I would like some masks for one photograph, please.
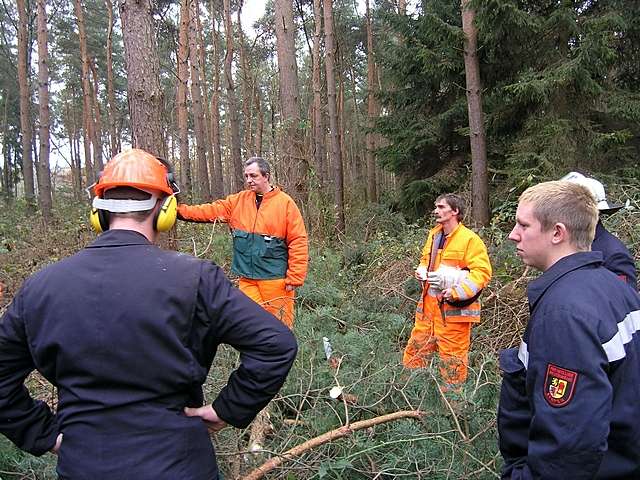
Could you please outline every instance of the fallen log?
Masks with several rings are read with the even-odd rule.
[[[266,474],[283,464],[295,458],[300,456],[307,451],[319,446],[349,435],[355,431],[372,427],[381,424],[405,418],[409,418],[420,419],[426,412],[418,410],[410,410],[408,411],[400,411],[356,422],[325,433],[294,447],[280,455],[269,460],[259,467],[254,470],[244,477],[245,480],[259,480]]]

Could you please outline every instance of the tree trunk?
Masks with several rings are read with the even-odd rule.
[[[93,79],[92,100],[92,114],[94,121],[93,137],[94,153],[94,167],[97,173],[98,172],[102,171],[104,167],[103,159],[102,138],[102,116],[100,108],[100,103],[98,97],[98,80],[97,71],[93,59],[90,59],[90,67]]]
[[[268,96],[269,100],[270,129],[271,144],[272,148],[274,163],[278,161],[279,155],[278,146],[276,140],[276,107],[274,99],[277,95],[275,91],[277,87],[274,84],[273,80],[270,84],[270,91]]]
[[[313,69],[312,75],[313,93],[313,108],[314,156],[316,171],[318,172],[319,180],[321,185],[326,185],[329,180],[329,173],[326,155],[326,141],[324,112],[324,108],[322,102],[321,61],[322,17],[322,11],[321,0],[313,0],[315,29],[314,29],[312,57]]]
[[[115,156],[120,150],[120,140],[117,134],[116,127],[116,109],[113,74],[113,60],[112,56],[113,50],[112,45],[114,21],[113,16],[113,5],[111,0],[105,0],[107,10],[108,18],[107,43],[106,48],[106,61],[107,83],[108,113],[107,117],[110,139],[110,157]]]
[[[166,152],[162,131],[163,95],[159,80],[159,63],[155,39],[150,0],[121,0],[120,9],[124,46],[125,60],[128,82],[128,99],[133,146],[147,151],[152,154],[165,158]]]
[[[468,7],[469,0],[461,0],[463,31],[465,35],[464,50],[464,57],[469,120],[472,163],[472,211],[474,222],[485,227],[489,222],[488,181],[486,143],[483,119],[480,70],[477,54],[477,30],[474,24],[475,16],[475,10]]]
[[[211,114],[208,93],[209,88],[207,78],[206,48],[202,32],[202,26],[200,18],[200,13],[199,4],[197,4],[196,29],[196,35],[198,47],[200,70],[202,74],[201,84],[202,98],[202,106],[204,114],[204,120],[205,144],[208,169],[209,173],[208,177],[209,183],[208,188],[210,199],[213,194],[213,188],[214,178],[216,174],[216,167],[212,149],[211,120]]]
[[[2,171],[2,181],[4,196],[7,202],[12,202],[14,190],[13,187],[13,170],[11,162],[9,141],[8,136],[8,109],[10,93],[7,89],[4,89],[2,97],[4,99],[3,114],[3,153],[4,167]]]
[[[213,19],[211,27],[212,45],[212,85],[210,129],[214,168],[211,177],[211,191],[213,198],[219,198],[224,196],[223,170],[220,133],[220,118],[219,103],[220,81],[220,57],[218,28],[214,14],[213,1],[209,0],[210,13]]]
[[[243,184],[243,164],[241,156],[239,116],[237,103],[232,74],[233,48],[233,28],[231,20],[230,4],[230,0],[223,0],[226,45],[226,51],[224,65],[224,71],[226,82],[227,97],[228,119],[230,125],[231,143],[231,161],[233,174],[232,177],[231,190],[235,191],[240,190]]]
[[[398,0],[398,13],[401,15],[406,15],[406,0]]]
[[[325,59],[327,90],[327,101],[330,131],[330,138],[331,154],[334,170],[334,186],[336,215],[336,228],[340,234],[345,232],[344,198],[343,169],[338,128],[338,115],[336,101],[335,56],[335,45],[333,29],[333,17],[332,0],[323,0],[324,11],[325,43],[326,54]]]
[[[25,0],[17,0],[17,6],[19,22],[18,25],[18,76],[20,96],[20,117],[22,137],[22,169],[23,173],[25,200],[31,210],[35,205],[35,188],[34,181],[32,151],[31,147],[32,137],[32,132],[30,112],[31,105],[29,79],[28,44],[28,37],[27,26],[28,18],[25,4]]]
[[[49,163],[50,143],[50,123],[49,100],[49,92],[48,41],[47,20],[45,0],[37,0],[37,15],[38,31],[37,35],[38,49],[38,68],[39,90],[38,100],[39,102],[39,119],[40,123],[39,142],[39,148],[40,188],[38,194],[40,206],[45,224],[50,224],[52,217],[52,202],[51,179]]]
[[[177,122],[179,141],[179,150],[181,181],[182,188],[184,193],[187,198],[191,198],[192,192],[191,166],[189,152],[188,120],[187,101],[187,88],[189,77],[188,54],[189,0],[181,0],[180,5],[180,20],[177,59],[177,79],[176,98]]]
[[[92,102],[89,69],[90,71],[84,15],[84,11],[80,0],[74,0],[75,11],[79,33],[79,43],[81,58],[81,82],[83,94],[83,113],[84,141],[85,163],[88,183],[93,183],[97,178],[96,166],[91,153],[91,145],[93,142],[95,156],[95,148],[96,144],[94,132],[94,124],[92,114]]]
[[[255,141],[255,154],[258,156],[262,156],[263,141],[264,121],[262,107],[262,100],[260,95],[260,91],[256,81],[254,84],[254,102],[256,106],[256,120],[257,118]]]
[[[210,199],[211,194],[209,184],[209,178],[206,154],[206,143],[207,139],[204,126],[205,120],[203,112],[201,83],[197,39],[197,23],[196,19],[199,13],[198,3],[197,0],[190,0],[189,35],[189,55],[191,79],[191,93],[196,146],[197,170],[198,176],[195,183],[195,190],[196,196],[199,202],[206,201]]]
[[[366,153],[367,175],[367,195],[369,202],[377,202],[378,198],[376,176],[376,168],[374,152],[375,148],[375,135],[372,130],[375,125],[375,120],[377,116],[377,108],[375,96],[375,66],[373,40],[372,23],[369,0],[366,0],[367,41],[367,82],[368,90],[367,94],[368,102],[368,130],[366,134]]]
[[[279,88],[281,111],[280,149],[282,158],[283,172],[286,172],[285,190],[301,205],[305,205],[308,195],[307,177],[308,165],[302,151],[302,135],[300,129],[300,110],[298,97],[299,93],[295,45],[295,39],[296,31],[293,16],[292,0],[275,0],[275,25],[279,80]]]
[[[70,156],[69,165],[71,169],[71,174],[73,194],[74,200],[79,201],[81,198],[82,184],[82,180],[80,163],[75,161],[79,158],[79,152],[78,129],[74,105],[76,104],[75,92],[71,88],[71,98],[67,97],[64,102],[64,110],[63,121],[67,134],[70,147]]]
[[[244,43],[245,41],[241,20],[242,6],[241,0],[237,12],[237,22],[241,77],[242,85],[242,106],[244,125],[244,139],[245,157],[255,156],[253,145],[252,122],[252,105],[253,101],[252,74],[247,57]]]
[[[80,123],[77,117],[77,111],[75,107],[77,104],[77,98],[75,89],[74,88],[71,104],[73,108],[70,116],[72,140],[75,146],[73,150],[72,167],[72,172],[74,180],[74,196],[77,195],[78,201],[82,196],[82,188],[83,184],[81,160],[80,155],[80,137],[79,133],[80,127]]]

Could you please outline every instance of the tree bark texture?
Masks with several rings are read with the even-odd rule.
[[[94,152],[94,167],[97,173],[104,169],[102,140],[102,116],[100,108],[100,104],[98,95],[99,89],[99,84],[96,66],[92,58],[90,60],[90,67],[93,79],[92,100],[92,116],[94,120],[93,138]]]
[[[11,151],[8,140],[8,108],[10,97],[10,93],[8,89],[3,89],[2,96],[4,100],[3,111],[3,158],[4,164],[2,172],[2,185],[5,199],[10,202],[13,198],[14,193],[13,176],[13,170],[10,159],[11,159]]]
[[[50,144],[50,122],[49,99],[49,67],[47,19],[45,0],[37,0],[37,21],[38,29],[37,33],[38,51],[39,119],[40,124],[39,139],[39,160],[40,182],[38,196],[40,206],[45,224],[50,223],[52,216],[52,202],[51,177],[49,164]]]
[[[292,0],[275,0],[275,26],[279,79],[279,87],[281,114],[280,148],[283,168],[281,173],[285,174],[285,188],[300,205],[305,205],[308,194],[307,178],[308,164],[303,154],[302,147],[302,135],[300,129],[300,120],[299,93],[295,43],[295,24],[293,20],[293,13]]]
[[[254,140],[255,144],[255,154],[258,156],[262,156],[263,142],[264,122],[262,106],[262,101],[259,88],[256,81],[254,84],[254,88],[253,92],[254,96],[254,102],[256,106],[256,132]]]
[[[30,207],[35,206],[35,191],[33,167],[33,161],[31,145],[32,137],[32,130],[30,114],[31,105],[29,79],[28,48],[28,33],[27,28],[28,18],[26,9],[25,0],[17,0],[18,20],[18,77],[20,96],[20,117],[22,137],[22,166],[24,185],[25,200]]]
[[[336,213],[336,228],[339,233],[344,233],[345,229],[344,200],[343,166],[338,127],[338,117],[336,95],[335,62],[335,45],[333,23],[333,15],[332,0],[323,0],[324,14],[325,38],[325,44],[326,54],[325,59],[327,90],[327,102],[330,131],[330,138],[331,154],[334,171],[334,198]]]
[[[92,102],[90,81],[89,74],[89,61],[84,14],[84,10],[82,5],[81,0],[74,0],[75,11],[79,33],[79,44],[81,59],[81,82],[83,94],[83,134],[86,174],[88,183],[93,183],[97,178],[97,173],[94,160],[96,143],[94,133],[94,123],[92,115]],[[92,157],[91,144],[93,144],[94,148]]]
[[[242,8],[242,1],[240,4],[237,13],[238,46],[240,61],[240,77],[242,85],[242,106],[244,131],[243,140],[245,157],[255,156],[253,145],[253,131],[252,118],[253,94],[252,85],[253,81],[245,46],[245,39],[241,20]]]
[[[113,4],[111,0],[105,0],[108,17],[107,42],[106,49],[107,94],[108,106],[108,113],[107,117],[110,139],[110,157],[115,156],[121,150],[121,142],[116,127],[117,118],[113,74],[113,29],[114,25],[113,10]]]
[[[313,130],[314,156],[315,166],[320,185],[326,185],[329,180],[328,164],[326,154],[326,132],[324,110],[322,98],[321,59],[322,21],[322,0],[313,0],[314,16],[314,21],[315,25],[313,39],[312,59],[313,65],[312,77],[313,93]]]
[[[209,88],[207,77],[207,73],[212,67],[207,68],[206,53],[207,46],[204,41],[200,11],[199,0],[196,0],[195,8],[196,14],[196,36],[198,48],[199,66],[201,74],[202,107],[204,114],[203,118],[204,122],[203,126],[208,172],[208,184],[209,198],[212,197],[213,178],[216,174],[216,168],[213,154],[211,136],[211,114],[208,94]]]
[[[211,191],[213,198],[219,198],[225,195],[224,188],[220,127],[220,101],[219,97],[220,93],[220,51],[218,25],[215,19],[213,4],[213,0],[209,0],[209,8],[213,19],[211,27],[212,45],[212,58],[211,62],[212,74],[212,84],[210,130],[214,168],[211,177]]]
[[[210,191],[206,152],[207,148],[206,143],[208,141],[205,129],[205,120],[202,101],[201,76],[201,69],[199,63],[197,37],[197,27],[198,5],[197,0],[190,0],[189,35],[189,58],[191,78],[191,94],[193,114],[196,145],[197,171],[197,176],[195,184],[195,194],[199,202],[210,200]]]
[[[150,0],[121,0],[120,8],[128,86],[127,90],[133,146],[164,158],[166,154],[166,148],[163,137],[162,124],[163,93],[159,81],[159,64],[152,18]]]
[[[188,44],[189,12],[189,0],[181,0],[180,5],[180,20],[178,38],[177,65],[176,106],[176,111],[179,145],[179,156],[181,180],[182,189],[187,198],[191,198],[192,192],[192,184],[191,163],[189,153],[188,119],[187,102],[187,88],[189,77],[189,68],[188,64],[189,48]]]
[[[233,27],[231,19],[231,11],[230,0],[223,0],[225,34],[226,38],[226,50],[224,64],[224,72],[226,83],[228,118],[231,140],[231,156],[232,172],[230,188],[233,192],[241,189],[243,185],[243,164],[241,155],[240,136],[240,124],[237,99],[232,74],[233,50]]]
[[[480,225],[487,226],[489,221],[488,181],[486,143],[483,116],[481,92],[482,90],[479,63],[477,53],[477,29],[474,23],[475,19],[475,10],[468,7],[469,0],[461,0],[463,31],[465,35],[464,50],[464,57],[466,80],[466,92],[468,104],[468,108],[472,164],[472,212],[474,221]]]
[[[377,106],[375,96],[375,65],[373,39],[372,23],[369,0],[366,0],[367,41],[367,86],[368,90],[367,94],[368,110],[368,130],[366,134],[366,154],[367,176],[367,195],[369,202],[378,202],[375,156],[374,151],[376,147],[375,136],[372,130],[375,125],[375,120],[377,116]]]

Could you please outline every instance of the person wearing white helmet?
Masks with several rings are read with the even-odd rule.
[[[592,251],[601,251],[603,256],[604,267],[611,271],[637,291],[637,273],[634,258],[624,244],[616,237],[606,230],[600,218],[596,226],[595,237],[591,247]],[[580,173],[576,172],[571,172],[564,176],[561,180],[573,182],[587,187],[595,198],[600,215],[607,214],[611,214],[623,208],[623,205],[617,204],[613,204],[608,202],[603,184],[596,179],[587,177]]]

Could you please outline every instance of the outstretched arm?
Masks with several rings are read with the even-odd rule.
[[[178,204],[177,217],[181,220],[196,222],[208,223],[216,221],[228,222],[237,199],[238,194],[234,194],[214,202],[196,205]]]

